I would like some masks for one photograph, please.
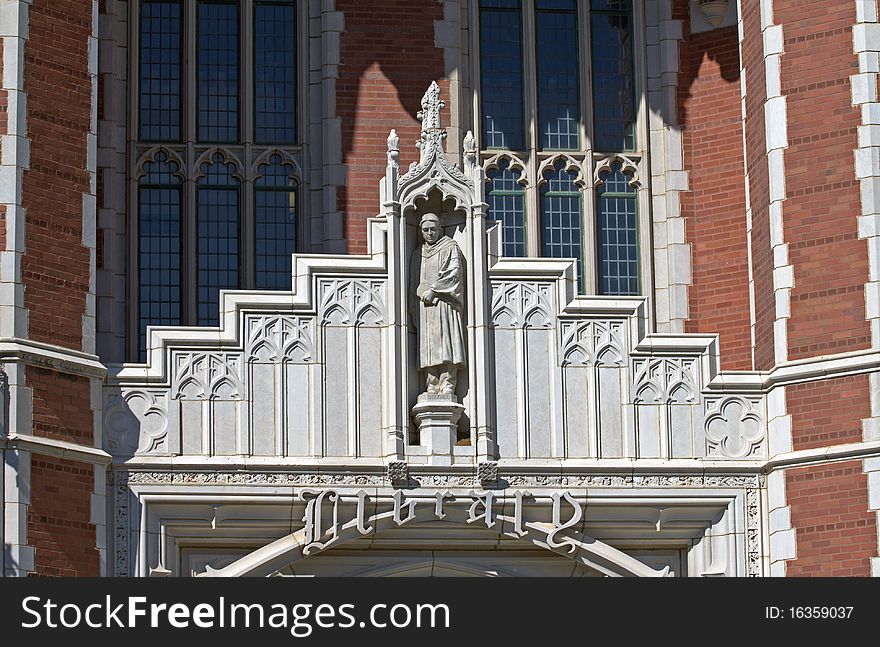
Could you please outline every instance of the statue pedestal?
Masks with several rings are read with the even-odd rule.
[[[453,451],[457,438],[457,424],[465,409],[463,405],[457,402],[452,395],[421,394],[412,410],[412,414],[419,428],[420,445],[427,449],[428,465],[452,465]]]

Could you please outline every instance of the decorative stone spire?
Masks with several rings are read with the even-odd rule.
[[[447,135],[446,131],[441,127],[440,112],[446,104],[440,97],[440,88],[433,80],[421,101],[422,110],[417,113],[417,117],[422,123],[421,138],[415,145],[421,152],[421,159],[423,162],[433,147],[442,152],[442,141]]]

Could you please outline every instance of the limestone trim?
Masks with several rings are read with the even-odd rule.
[[[635,505],[637,518],[647,523],[626,535],[648,542],[676,537],[676,524],[683,522],[696,534],[688,556],[690,576],[762,576],[761,487],[753,478],[722,477],[706,483],[706,489],[681,489],[690,485],[687,480],[646,479],[640,490],[609,488],[587,490],[541,483],[527,489],[489,490],[470,484],[433,483],[427,490],[401,490],[378,484],[326,484],[332,487],[285,487],[277,481],[272,491],[250,487],[231,489],[216,481],[176,481],[176,485],[168,478],[140,478],[140,474],[117,472],[113,481],[117,502],[114,531],[117,576],[168,576],[180,571],[179,548],[206,541],[234,545],[238,518],[250,526],[248,548],[258,539],[265,543],[235,568],[247,567],[251,575],[271,575],[292,561],[342,545],[347,540],[398,526],[417,527],[423,521],[454,522],[466,533],[472,528],[497,533],[500,538],[526,541],[572,558],[607,575],[662,575],[608,545],[591,541],[589,535],[617,536],[619,510]],[[254,505],[265,511],[258,521],[253,516]],[[219,575],[237,575],[228,570]],[[244,553],[236,549],[236,560]]]
[[[13,361],[41,368],[85,377],[102,378],[106,375],[107,369],[96,356],[89,354],[61,347],[25,339],[7,338],[0,338],[0,361],[5,362]]]
[[[880,440],[870,441],[795,451],[775,456],[764,465],[763,472],[768,474],[780,470],[796,468],[822,463],[836,462],[857,459],[868,459],[880,457]]]
[[[100,449],[79,444],[36,436],[11,434],[6,439],[0,439],[0,449],[16,451],[55,457],[76,462],[108,466],[112,461],[112,456]]]
[[[644,249],[652,249],[654,270],[651,294],[654,298],[653,308],[657,331],[665,333],[683,333],[688,315],[688,288],[692,281],[690,246],[687,242],[685,220],[681,211],[680,195],[689,189],[689,177],[684,165],[684,148],[683,135],[676,108],[680,66],[679,44],[683,39],[683,25],[681,20],[673,19],[673,0],[647,0],[634,6],[644,5],[647,53],[646,57],[648,117],[651,162],[650,173],[641,173],[646,178],[652,218],[651,229],[653,246]]]
[[[853,49],[859,60],[859,73],[850,77],[852,89],[852,104],[861,108],[861,123],[858,129],[858,148],[854,150],[856,178],[860,181],[862,214],[858,217],[859,238],[866,240],[868,248],[869,274],[865,287],[866,318],[870,324],[873,348],[880,348],[880,103],[877,99],[878,77],[880,70],[880,17],[877,0],[856,0],[856,23],[853,28]],[[869,376],[871,417],[863,420],[863,437],[866,442],[880,439],[880,372]],[[868,476],[869,508],[876,512],[880,527],[880,459],[865,460],[864,469]],[[871,559],[872,576],[880,577],[880,556]],[[880,552],[880,535],[878,535],[878,552]]]
[[[3,60],[2,87],[6,97],[5,115],[7,127],[0,143],[0,204],[4,210],[5,246],[0,255],[0,337],[24,339],[28,337],[28,317],[22,273],[22,260],[25,250],[26,213],[23,204],[23,175],[30,167],[30,140],[28,136],[27,94],[25,90],[25,49],[29,34],[29,11],[32,0],[4,0],[0,5],[0,34]],[[1,559],[3,576],[24,576],[35,568],[34,548],[27,543],[27,510],[30,503],[30,453],[3,449],[0,466],[2,482],[2,507],[0,511],[0,532],[3,536],[4,550]],[[0,370],[3,388],[0,393],[5,401],[8,385],[8,403],[0,403],[0,407],[6,415],[2,422],[4,435],[17,428],[30,429],[32,414],[32,401],[29,389],[25,387],[25,370],[23,362],[14,354],[4,361],[5,374]]]

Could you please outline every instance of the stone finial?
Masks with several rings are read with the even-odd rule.
[[[468,130],[463,141],[463,145],[464,167],[468,172],[473,170],[476,166],[477,158],[476,141],[472,131]]]
[[[437,82],[433,81],[421,100],[422,110],[417,113],[417,117],[422,123],[420,140],[416,143],[416,147],[421,151],[421,157],[423,161],[432,149],[442,149],[442,141],[446,136],[446,131],[441,126],[440,111],[447,105],[440,97],[440,90]]]
[[[387,155],[388,161],[388,165],[396,169],[399,169],[399,155],[400,151],[399,146],[400,140],[395,129],[392,129],[388,137],[387,142],[388,151]]]

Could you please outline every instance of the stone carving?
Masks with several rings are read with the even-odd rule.
[[[167,394],[163,392],[154,392],[143,390],[133,390],[112,396],[104,413],[107,449],[113,453],[125,453],[129,452],[148,453],[160,449],[165,442],[168,434]]]
[[[601,175],[611,172],[614,164],[619,163],[622,173],[632,176],[628,184],[635,188],[639,187],[640,183],[637,164],[629,158],[620,154],[616,154],[605,158],[595,165],[593,181],[595,186],[599,186],[605,182],[605,178]]]
[[[477,473],[479,482],[484,485],[489,484],[495,484],[498,480],[498,465],[497,461],[486,461],[479,463]]]
[[[494,327],[505,328],[554,328],[554,315],[555,311],[551,285],[547,283],[530,283],[519,281],[512,282],[492,283],[492,319]]]
[[[634,359],[633,370],[635,374],[634,389],[634,403],[639,404],[693,404],[697,399],[696,378],[696,360],[692,358],[654,358]]]
[[[707,454],[711,457],[718,456],[726,458],[739,459],[751,457],[761,445],[765,437],[763,419],[759,412],[759,401],[736,396],[708,401],[705,421],[705,427],[707,443]]]
[[[420,230],[425,243],[421,247],[419,270],[417,277],[419,281],[415,289],[415,295],[419,302],[419,366],[426,374],[426,393],[432,395],[454,396],[458,371],[466,362],[462,317],[464,293],[464,265],[462,253],[455,241],[442,233],[439,216],[427,212],[421,217]]]
[[[477,156],[476,141],[472,131],[468,130],[463,141],[463,151],[464,167],[466,171],[470,172],[477,166]]]
[[[616,321],[586,320],[588,321],[561,320],[560,327],[562,342],[560,356],[563,366],[570,365],[623,366],[625,362],[624,340],[624,321]]]
[[[114,551],[115,555],[114,574],[118,577],[128,577],[130,573],[129,568],[129,491],[127,479],[127,473],[116,473],[116,481],[114,491],[114,507],[115,511],[114,534]]]
[[[398,486],[407,484],[409,480],[409,475],[408,464],[404,461],[389,461],[387,470],[388,477],[392,484]]]
[[[395,129],[392,129],[387,140],[387,155],[388,165],[396,169],[400,169],[399,160],[400,147],[399,149],[400,140]]]
[[[748,489],[745,496],[747,545],[746,549],[747,553],[747,577],[757,577],[762,575],[760,540],[760,502],[759,491],[755,489]]]
[[[193,399],[200,400],[211,399],[234,400],[242,399],[244,395],[241,376],[242,362],[242,353],[175,352],[173,356],[174,376],[172,382],[172,399]]]
[[[325,325],[382,325],[385,320],[385,302],[384,298],[385,280],[328,279],[319,281],[318,291],[320,300],[319,313],[320,322]]]
[[[286,361],[304,363],[313,362],[314,352],[314,319],[307,317],[298,317],[286,315],[265,315],[263,316],[249,316],[246,320],[246,329],[247,333],[246,354],[248,361],[258,361],[279,362]]]
[[[420,151],[420,162],[410,164],[409,171],[400,178],[400,186],[404,185],[414,181],[428,171],[432,165],[437,164],[436,170],[442,170],[440,182],[447,182],[449,178],[467,187],[473,188],[473,182],[465,176],[460,169],[450,164],[446,158],[442,143],[448,133],[441,127],[440,112],[445,106],[445,102],[440,98],[440,90],[436,82],[432,82],[421,101],[422,110],[416,115],[422,124],[420,140],[416,142],[416,146]]]

